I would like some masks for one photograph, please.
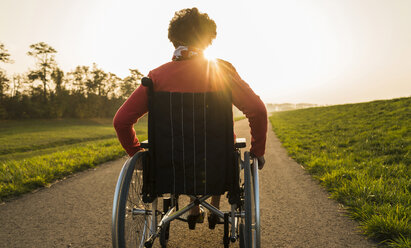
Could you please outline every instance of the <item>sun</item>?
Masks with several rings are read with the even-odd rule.
[[[216,56],[214,52],[214,49],[210,48],[206,48],[208,49],[204,50],[204,56],[207,60],[212,61],[216,61]]]

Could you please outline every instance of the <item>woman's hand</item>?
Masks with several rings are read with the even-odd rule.
[[[263,169],[265,163],[265,159],[264,156],[257,157],[252,153],[251,152],[251,157],[253,158],[257,158],[258,162],[258,168],[259,170]]]

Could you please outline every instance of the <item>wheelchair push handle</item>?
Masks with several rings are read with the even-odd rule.
[[[149,88],[153,87],[153,82],[150,78],[146,77],[143,77],[141,80],[142,85],[146,87],[150,87]]]

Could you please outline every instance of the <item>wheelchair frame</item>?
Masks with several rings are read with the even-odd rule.
[[[240,247],[253,248],[260,248],[260,217],[259,194],[258,161],[255,157],[251,162],[250,153],[246,150],[243,161],[238,155],[239,162],[238,163],[240,174],[243,173],[244,182],[240,186],[240,205],[232,204],[231,211],[221,211],[205,201],[212,195],[197,196],[189,195],[192,201],[187,205],[180,209],[178,203],[178,195],[171,195],[171,197],[163,197],[163,211],[158,211],[158,197],[150,204],[144,203],[141,198],[142,182],[142,172],[141,168],[136,168],[137,161],[140,155],[140,152],[128,159],[123,166],[118,179],[115,191],[113,203],[112,222],[112,241],[113,247],[152,247],[156,238],[160,239],[161,247],[167,247],[169,236],[170,221],[177,220],[187,221],[180,217],[196,205],[201,205],[224,220],[224,232],[223,239],[224,247],[229,247],[230,242],[239,241]],[[240,156],[240,148],[245,147],[245,139],[237,139],[235,145],[236,151]],[[131,220],[134,229],[125,231],[126,227],[125,222],[127,218]],[[138,218],[144,218],[144,225],[137,225]],[[130,200],[134,193],[137,198],[136,203]],[[128,231],[135,236],[130,239]],[[158,216],[162,216],[161,220],[158,223]],[[133,182],[134,175],[136,177]],[[129,202],[131,205],[127,206]]]

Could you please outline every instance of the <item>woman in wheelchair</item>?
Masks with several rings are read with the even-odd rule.
[[[219,209],[220,195],[231,189],[230,184],[238,178],[238,170],[226,165],[239,160],[233,151],[234,145],[232,110],[232,104],[242,111],[248,119],[251,130],[251,142],[250,155],[258,161],[258,168],[262,169],[265,162],[264,157],[267,127],[267,112],[264,104],[248,85],[244,82],[230,63],[223,60],[210,61],[205,58],[203,52],[216,37],[216,23],[205,13],[199,12],[197,8],[179,10],[169,23],[168,36],[175,48],[172,60],[149,72],[146,85],[139,86],[120,108],[116,114],[113,122],[119,141],[130,157],[143,149],[137,137],[133,126],[145,113],[149,112],[149,148],[151,172],[155,190],[154,195],[160,195],[164,193],[196,195],[213,195],[210,204]],[[203,223],[204,213],[196,203],[191,209],[187,218],[190,229],[194,229],[196,223]],[[212,212],[208,214],[209,227],[213,228],[217,223],[222,221],[221,216]]]

